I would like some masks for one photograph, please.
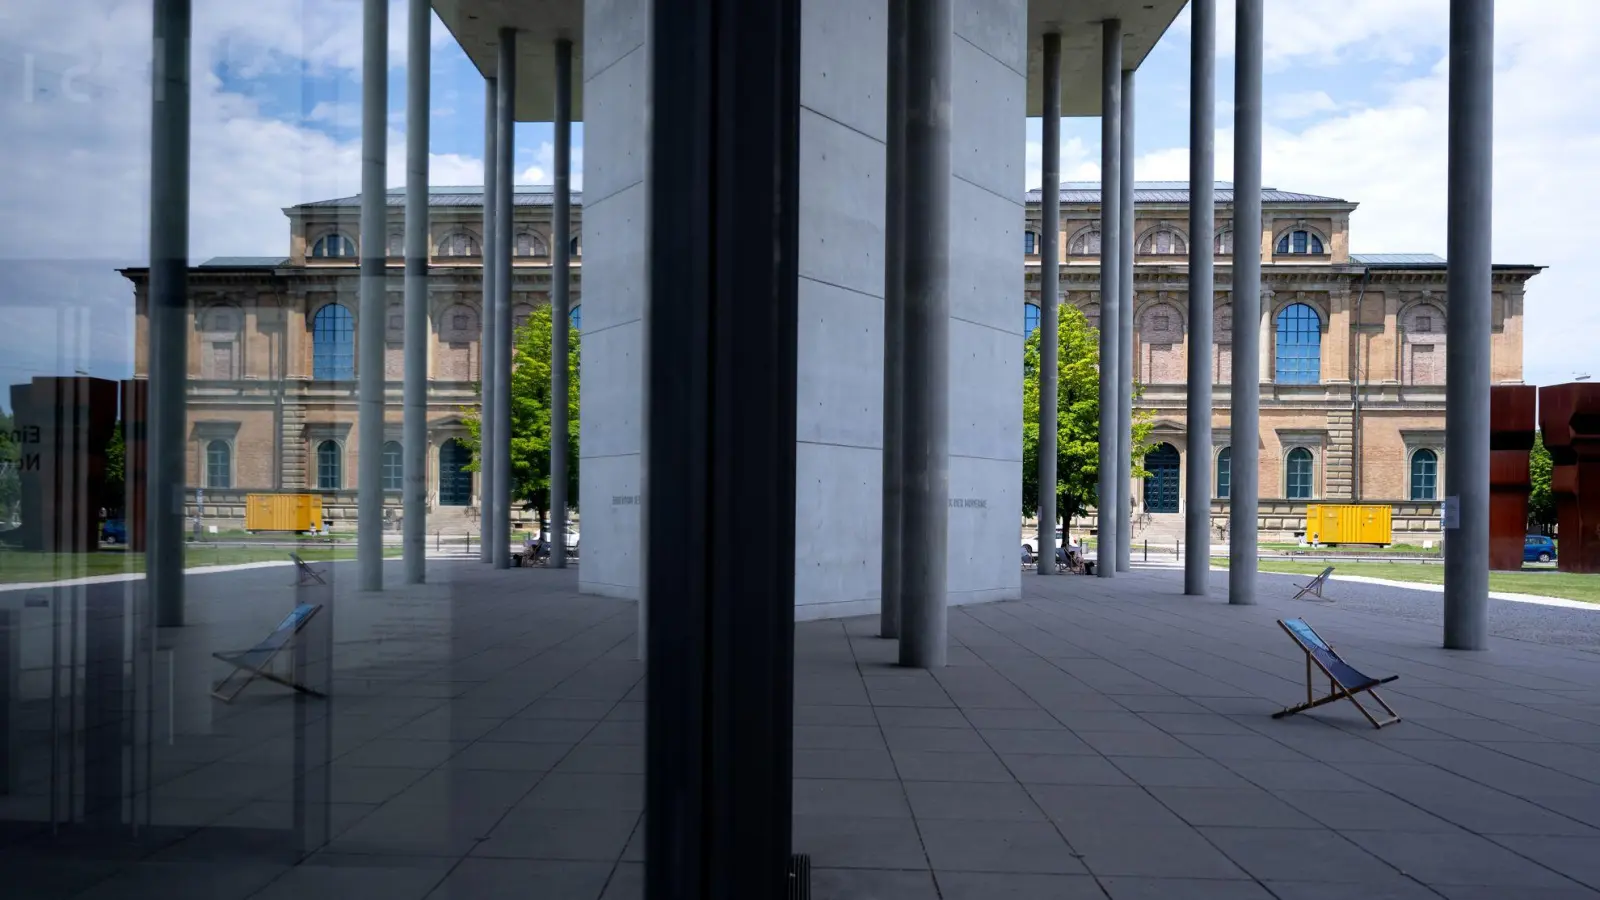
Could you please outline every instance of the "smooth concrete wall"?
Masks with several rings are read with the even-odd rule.
[[[805,619],[877,613],[880,597],[882,461],[882,374],[886,148],[885,114],[887,15],[886,0],[806,0],[802,8],[800,153],[798,394],[797,398],[796,617]]]
[[[950,514],[948,588],[950,605],[1021,597],[1016,518],[1021,510],[1022,448],[1021,380],[1024,339],[1019,297],[1023,294],[1022,240],[1025,182],[1026,0],[956,0],[954,15],[952,106],[953,111],[950,257],[950,387],[949,480]]]
[[[647,32],[649,0],[586,0],[583,66],[585,147],[584,188],[584,263],[580,451],[581,558],[578,567],[581,592],[638,599],[642,575],[642,456],[644,425],[644,314],[648,300],[648,200],[647,179],[649,110]]]

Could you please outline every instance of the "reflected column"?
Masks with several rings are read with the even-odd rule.
[[[1120,20],[1112,19],[1102,22],[1102,106],[1101,253],[1100,276],[1101,292],[1098,460],[1097,538],[1096,573],[1101,578],[1112,578],[1116,572],[1117,544],[1117,519],[1126,488],[1118,488],[1117,441],[1119,393],[1117,389],[1120,343],[1120,304],[1118,293],[1121,219],[1120,212],[1122,26]]]
[[[360,204],[360,311],[358,319],[358,514],[357,529],[360,588],[365,591],[382,590],[383,532],[382,448],[384,435],[386,373],[384,369],[387,264],[386,255],[388,90],[388,0],[365,0],[363,13],[362,188]]]
[[[424,583],[426,572],[426,536],[428,329],[429,131],[431,6],[429,0],[408,0],[407,77],[407,162],[405,208],[403,427],[403,544],[405,579],[408,584]]]
[[[496,268],[495,211],[497,172],[497,124],[498,80],[492,77],[485,79],[484,138],[484,181],[481,252],[481,284],[479,364],[480,401],[479,410],[478,493],[480,513],[480,537],[479,562],[493,563],[491,550],[494,518],[494,470],[495,432],[494,411],[496,320],[494,313]]]
[[[1188,330],[1186,436],[1187,440],[1185,539],[1188,550],[1185,560],[1185,595],[1206,596],[1210,574],[1210,523],[1213,378],[1211,355],[1213,351],[1214,277],[1213,237],[1215,220],[1214,187],[1215,0],[1191,0],[1190,157],[1188,287]]]
[[[495,382],[493,415],[494,431],[491,553],[495,569],[507,569],[510,565],[511,470],[509,454],[510,432],[510,387],[513,338],[511,315],[512,279],[511,257],[514,144],[514,114],[516,66],[516,33],[512,28],[501,29],[497,77],[494,235],[495,305],[494,365],[490,378]]]
[[[1261,288],[1261,176],[1263,0],[1236,0],[1236,21],[1233,192],[1233,246],[1231,284],[1234,329],[1230,392],[1231,469],[1229,507],[1229,604],[1255,604],[1258,556],[1260,382],[1266,370],[1260,356],[1267,343]]]
[[[1059,382],[1060,186],[1060,92],[1061,86],[1060,33],[1048,33],[1043,36],[1042,73],[1043,80],[1040,265],[1039,424],[1038,447],[1037,571],[1041,576],[1057,573],[1055,534],[1057,517]]]
[[[554,195],[553,199],[551,399],[550,488],[551,525],[549,566],[565,569],[568,490],[569,391],[569,337],[571,224],[570,207],[570,185],[572,46],[571,41],[559,40],[555,44]]]

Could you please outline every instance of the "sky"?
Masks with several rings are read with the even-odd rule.
[[[76,371],[121,378],[131,369],[131,288],[114,268],[146,263],[149,212],[150,0],[53,0],[0,4],[0,329],[0,383]],[[1350,227],[1352,252],[1445,252],[1448,0],[1347,0],[1339,4],[1266,0],[1264,184],[1359,202]],[[299,202],[359,193],[360,0],[208,0],[195,4],[191,256],[286,254],[289,230],[281,209]],[[1526,381],[1553,384],[1597,368],[1592,336],[1600,333],[1600,307],[1586,301],[1595,262],[1581,201],[1600,193],[1600,118],[1592,110],[1600,89],[1600,1],[1519,0],[1496,4],[1494,259],[1550,267],[1529,284],[1526,301]],[[1189,20],[1185,11],[1137,73],[1136,176],[1144,181],[1187,179]],[[435,185],[481,183],[484,82],[437,20],[432,30],[431,180]],[[1233,3],[1218,0],[1216,176],[1231,178]],[[404,174],[404,3],[392,0],[390,16],[389,184],[399,186]],[[1099,121],[1075,118],[1063,124],[1062,179],[1098,179]],[[522,124],[516,135],[518,184],[548,184],[552,151],[549,125]],[[1040,122],[1026,123],[1027,188],[1039,186]],[[582,185],[582,126],[574,127],[574,186]]]

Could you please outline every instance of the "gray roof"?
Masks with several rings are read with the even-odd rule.
[[[429,207],[482,207],[483,186],[429,186]],[[545,207],[553,205],[554,189],[548,185],[516,185],[513,192],[513,206],[534,207]],[[360,194],[346,197],[312,201],[300,204],[293,208],[358,208],[360,204]],[[403,207],[405,203],[405,186],[388,189],[385,204],[390,207]],[[571,205],[582,206],[582,192],[574,189],[571,193]]]
[[[1351,253],[1350,258],[1353,263],[1378,266],[1389,265],[1442,265],[1447,264],[1445,258],[1432,253],[1373,253],[1361,254]]]
[[[267,257],[219,256],[207,260],[199,264],[198,268],[276,268],[289,264],[289,259],[281,256]]]
[[[1161,203],[1184,204],[1189,202],[1189,183],[1185,181],[1148,181],[1134,183],[1134,203]],[[1074,204],[1099,204],[1101,182],[1063,182],[1060,187],[1060,202]],[[1347,203],[1342,198],[1279,190],[1275,188],[1262,187],[1263,203]],[[1219,204],[1231,203],[1233,199],[1233,183],[1219,181],[1214,184],[1214,201]],[[1026,202],[1036,203],[1042,200],[1042,188],[1027,191]]]

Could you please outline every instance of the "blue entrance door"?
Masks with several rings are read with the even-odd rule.
[[[1146,513],[1179,513],[1180,471],[1180,457],[1178,451],[1170,444],[1162,443],[1145,457],[1144,466],[1149,473],[1144,483],[1144,502]]]

